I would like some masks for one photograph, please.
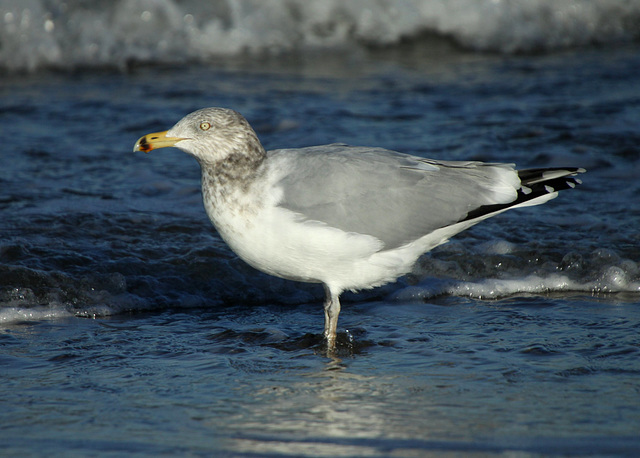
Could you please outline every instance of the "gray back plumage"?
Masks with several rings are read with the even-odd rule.
[[[267,153],[275,166],[285,170],[278,184],[284,195],[278,205],[299,214],[303,219],[319,221],[345,231],[371,235],[381,240],[388,250],[416,240],[434,230],[463,220],[469,212],[481,206],[508,202],[511,197],[502,196],[497,200],[495,188],[500,176],[504,182],[505,173],[513,172],[513,167],[506,164],[487,164],[476,162],[437,161],[410,156],[379,148],[353,147],[341,144],[334,144],[293,150],[277,150]],[[512,199],[516,197],[514,186]]]

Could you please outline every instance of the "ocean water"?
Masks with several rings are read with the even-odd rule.
[[[607,455],[636,457],[640,451],[640,141],[639,2],[517,2],[262,2],[174,2],[170,1],[64,2],[0,2],[0,403],[0,453],[4,456],[120,456],[124,455],[253,456]],[[430,158],[514,162],[520,167],[579,166],[586,168],[583,185],[542,206],[512,211],[480,224],[422,257],[411,274],[381,288],[344,295],[336,354],[328,356],[321,345],[323,288],[274,278],[253,270],[235,257],[213,230],[202,208],[197,162],[175,149],[132,154],[133,143],[143,134],[168,128],[187,113],[205,106],[232,107],[247,116],[267,149],[340,142],[380,146]]]

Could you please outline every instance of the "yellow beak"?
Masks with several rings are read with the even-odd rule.
[[[136,143],[133,150],[134,152],[141,151],[147,153],[155,149],[176,146],[174,145],[185,138],[177,137],[167,137],[167,131],[162,131],[164,132],[150,133],[140,138]]]

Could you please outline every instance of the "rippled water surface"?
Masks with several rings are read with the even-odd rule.
[[[637,45],[617,48],[588,49],[548,55],[503,57],[452,52],[417,46],[335,56],[226,61],[207,66],[133,67],[127,73],[99,71],[5,75],[0,86],[0,120],[3,138],[0,190],[0,449],[5,456],[82,454],[209,455],[415,456],[460,452],[576,455],[580,454],[635,455],[640,449],[640,184],[640,55]],[[328,356],[322,347],[322,288],[275,279],[251,269],[233,255],[211,227],[202,208],[197,162],[175,149],[131,154],[135,139],[146,133],[168,128],[185,114],[203,106],[228,106],[245,114],[268,149],[336,142],[381,146],[432,158],[515,162],[521,167],[576,165],[589,169],[582,186],[543,206],[511,212],[477,226],[424,257],[410,276],[373,291],[345,294],[337,354]]]

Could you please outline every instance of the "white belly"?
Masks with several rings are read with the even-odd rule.
[[[299,215],[277,206],[267,205],[260,209],[235,213],[218,209],[210,203],[204,202],[207,213],[222,238],[239,257],[255,268],[272,275],[293,280],[307,282],[320,282],[339,290],[351,289],[355,290],[377,286],[393,280],[409,271],[419,253],[403,253],[407,250],[381,251],[383,244],[377,238],[362,234],[348,233],[315,221],[303,221]]]

